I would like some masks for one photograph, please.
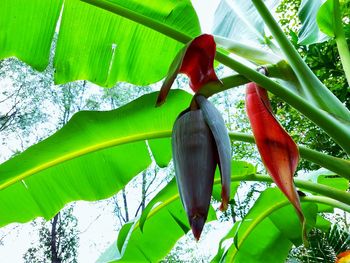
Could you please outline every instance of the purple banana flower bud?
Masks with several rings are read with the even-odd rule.
[[[199,240],[204,225],[208,214],[213,185],[216,166],[219,165],[221,175],[222,187],[222,203],[220,209],[225,210],[228,204],[230,191],[231,155],[231,148],[228,133],[223,119],[218,111],[205,97],[198,95],[195,98],[199,108],[195,110],[188,109],[181,113],[174,124],[172,138],[173,157],[177,182],[181,199],[189,220],[194,237]]]

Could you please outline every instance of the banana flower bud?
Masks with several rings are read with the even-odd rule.
[[[199,95],[194,98],[200,108],[195,110],[188,109],[181,113],[174,124],[172,138],[172,147],[176,178],[180,196],[188,218],[194,236],[198,241],[199,239],[208,214],[213,185],[215,171],[218,164],[221,173],[222,191],[221,195],[222,199],[221,210],[226,210],[228,205],[230,190],[231,149],[229,136],[223,119],[219,112],[205,97]]]
[[[299,157],[298,147],[287,132],[283,128],[279,123],[273,114],[268,95],[266,90],[260,87],[255,83],[248,83],[246,89],[246,106],[247,114],[249,118],[256,143],[258,149],[263,163],[266,169],[276,184],[290,201],[295,208],[299,218],[303,225],[303,235],[304,243],[306,243],[305,220],[301,209],[299,197],[293,181],[293,176],[298,165]]]
[[[189,108],[180,114],[174,124],[172,138],[172,148],[175,171],[180,197],[188,217],[189,222],[195,238],[199,239],[208,214],[212,191],[215,171],[218,164],[221,175],[222,189],[221,198],[222,196],[221,210],[227,210],[230,195],[231,156],[231,148],[229,136],[223,118],[219,112],[204,96],[196,94]],[[216,45],[213,36],[205,34],[196,38],[187,44],[178,54],[174,60],[169,70],[168,75],[161,88],[157,101],[157,106],[161,105],[165,100],[168,93],[178,73],[184,73],[189,77],[190,81],[189,85],[194,92],[200,91],[201,87],[210,82],[216,82],[221,83],[216,76],[213,66],[214,57],[215,59]]]

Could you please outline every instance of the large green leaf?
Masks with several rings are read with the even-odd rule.
[[[301,22],[302,26],[299,31],[298,36],[298,43],[304,45],[308,45],[316,43],[320,43],[328,40],[329,38],[325,34],[321,32],[317,24],[316,18],[318,11],[320,7],[324,1],[322,0],[302,0],[298,11],[298,15]]]
[[[245,217],[243,221],[237,222],[224,238],[221,243],[225,240],[232,242],[230,246],[226,251],[221,245],[218,254],[213,261],[258,263],[259,262],[284,262],[293,243],[298,244],[301,242],[301,226],[298,218],[294,210],[280,190],[276,188],[268,189],[263,192]],[[315,224],[317,211],[317,206],[314,204],[303,204],[302,206],[309,228]],[[271,213],[264,218],[264,214],[271,209]]]
[[[335,2],[334,0],[327,0],[321,6],[317,15],[317,23],[320,28],[320,30],[326,34],[331,37],[334,37],[335,35],[336,30],[334,6]]]
[[[49,219],[67,203],[74,200],[98,200],[112,195],[126,185],[129,180],[147,167],[151,161],[147,147],[144,140],[148,138],[156,138],[170,133],[174,121],[178,114],[189,104],[191,96],[183,91],[176,90],[171,92],[166,104],[161,107],[155,108],[156,93],[146,95],[116,110],[103,112],[80,112],[73,116],[66,126],[47,139],[31,147],[21,154],[0,165],[0,226],[13,222],[25,222],[39,216]]]
[[[15,56],[27,63],[37,70],[44,70],[48,64],[51,44],[56,25],[62,6],[63,0],[52,0],[48,1],[38,0],[1,0],[0,17],[0,59],[8,57]]]
[[[270,45],[271,43],[267,37],[266,39],[265,29],[265,25],[262,19],[259,15],[251,1],[241,0],[221,0],[219,5],[215,13],[213,33],[220,36],[244,43],[250,42],[254,44],[260,43],[261,44],[266,44]],[[280,1],[276,0],[267,0],[266,3],[271,9],[273,7]]]
[[[167,36],[130,20],[78,0],[65,0],[55,54],[55,79],[58,84],[81,79],[89,80],[102,86],[112,86],[118,81],[126,81],[134,84],[143,85],[155,82],[164,77],[173,58],[183,45]],[[62,6],[62,0],[47,1],[41,0],[5,0],[0,9],[0,59],[12,56],[16,56],[37,69],[42,70],[47,66],[49,58],[49,50],[56,25]],[[145,2],[133,0],[126,1],[120,0],[107,0],[111,3],[124,10],[124,14],[148,17],[192,37],[200,33],[198,18],[189,0],[166,0],[162,1],[152,0]]]

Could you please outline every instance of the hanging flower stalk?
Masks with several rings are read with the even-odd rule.
[[[263,163],[266,169],[276,184],[290,201],[295,208],[298,216],[303,226],[303,241],[307,245],[305,223],[305,219],[301,209],[300,200],[293,181],[293,176],[296,170],[299,160],[299,156],[298,147],[287,132],[282,127],[274,116],[266,90],[260,87],[255,83],[248,83],[246,89],[246,109],[251,125],[255,140],[257,146]]]
[[[195,94],[190,107],[180,114],[174,124],[172,138],[172,147],[176,178],[181,200],[185,209],[194,237],[198,240],[200,236],[208,214],[213,185],[215,170],[218,165],[221,175],[222,189],[221,198],[222,196],[221,210],[226,210],[230,198],[231,148],[228,133],[223,119],[218,110],[202,95]],[[201,35],[189,43],[178,55],[171,66],[167,77],[162,87],[157,101],[157,105],[161,105],[165,100],[170,88],[178,73],[184,73],[190,78],[190,86],[194,92],[198,92],[202,87],[210,82],[220,82],[217,77],[213,68],[213,62],[216,50],[216,46],[212,35]]]

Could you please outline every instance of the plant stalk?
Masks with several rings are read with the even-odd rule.
[[[235,75],[228,76],[219,80],[222,82],[221,85],[216,82],[211,82],[203,86],[197,93],[204,96],[207,98],[225,90],[227,90],[236,87],[241,86],[250,82],[252,82],[241,74],[233,74]],[[289,66],[284,63],[279,62],[277,63],[264,66],[267,70],[269,77],[275,78],[284,79],[286,75],[291,75]]]
[[[347,205],[348,205],[348,210],[350,207],[350,194],[344,191],[325,185],[311,182],[311,181],[302,180],[297,178],[294,178],[294,182],[296,186],[309,192],[311,192],[319,194],[338,201]],[[242,181],[240,180],[249,181],[254,181],[267,182],[272,183],[273,181],[271,177],[266,175],[262,175],[258,174],[256,175],[252,174],[254,175],[245,176],[233,177],[235,182],[236,181]]]
[[[318,108],[288,89],[284,87],[260,73],[246,66],[239,62],[220,53],[217,53],[216,56],[220,61],[224,61],[226,65],[233,69],[247,78],[253,81],[262,87],[281,98],[311,120],[320,127],[339,145],[350,155],[350,126],[347,122],[339,120],[330,114]]]
[[[347,121],[350,121],[350,112],[329,89],[324,86],[322,82],[318,79],[308,66],[288,39],[265,5],[262,0],[252,0],[252,1],[260,15],[268,27],[274,37],[279,44],[284,54],[297,76],[304,89],[306,99],[312,101],[321,108]]]
[[[331,156],[308,148],[304,146],[298,146],[301,157],[311,162],[319,165],[322,167],[326,168],[347,179],[350,180],[350,161]],[[250,143],[255,143],[253,135],[246,134],[240,133],[230,132],[229,135],[232,140],[235,140]]]

